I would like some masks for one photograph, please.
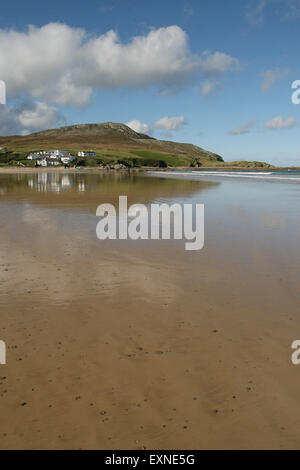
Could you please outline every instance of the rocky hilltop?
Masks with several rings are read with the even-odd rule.
[[[120,138],[137,140],[144,139],[156,140],[151,137],[147,135],[136,132],[127,126],[120,123],[107,122],[100,124],[81,124],[69,126],[59,127],[61,128],[47,130],[31,134],[31,137],[35,136],[38,137],[45,137],[78,136],[78,135],[85,136],[94,136],[96,135],[100,138],[104,136],[118,137]]]

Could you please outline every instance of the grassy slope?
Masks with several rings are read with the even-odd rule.
[[[124,159],[128,160],[137,159],[142,166],[144,160],[164,160],[168,166],[189,166],[195,158],[198,158],[204,166],[214,161],[205,153],[193,156],[188,154],[184,154],[172,153],[150,149],[138,148],[141,146],[120,143],[106,144],[96,144],[92,142],[88,144],[84,143],[82,144],[75,142],[63,141],[57,139],[55,142],[47,142],[39,141],[31,143],[17,139],[17,141],[13,140],[0,143],[0,146],[4,144],[7,151],[11,153],[12,160],[17,159],[25,159],[30,152],[52,148],[65,150],[76,156],[79,151],[86,150],[91,150],[95,151],[98,158],[105,162],[110,162]],[[0,165],[2,159],[0,154]]]
[[[135,159],[141,163],[141,166],[145,160],[157,160],[155,161],[163,160],[170,166],[189,166],[192,160],[191,157],[152,151],[142,150],[129,150],[107,149],[100,149],[102,150],[95,149],[97,157],[105,163],[117,162],[119,160],[131,160]],[[9,160],[24,160],[30,152],[37,150],[41,150],[49,148],[49,146],[41,147],[22,147],[16,148],[13,146],[7,148],[9,152]],[[82,150],[82,146],[77,148],[57,145],[55,148],[62,149],[68,151],[73,155],[77,155],[78,151]],[[6,154],[0,152],[0,164],[7,160]]]

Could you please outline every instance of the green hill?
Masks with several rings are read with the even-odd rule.
[[[0,137],[0,165],[11,165],[17,162],[24,164],[31,164],[25,159],[30,152],[49,149],[65,150],[76,156],[79,151],[92,151],[96,152],[96,158],[81,159],[81,163],[91,166],[122,163],[128,166],[138,166],[183,167],[220,166],[227,165],[221,156],[197,146],[191,144],[160,140],[136,132],[124,124],[107,122],[102,124],[83,124],[63,127],[39,132],[24,136]]]

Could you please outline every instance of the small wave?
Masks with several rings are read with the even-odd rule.
[[[209,171],[196,171],[186,172],[164,171],[158,171],[154,172],[148,172],[152,175],[181,177],[185,176],[197,178],[201,178],[207,176],[219,177],[240,178],[261,179],[273,181],[273,180],[290,181],[296,181],[300,182],[300,175],[295,177],[287,176],[276,176],[276,173],[272,172],[223,172],[215,171],[217,172]]]
[[[273,174],[272,172],[213,172],[203,171],[199,172],[195,171],[192,171],[193,174],[202,175],[207,175],[212,176],[210,175],[225,176],[235,176],[233,177],[240,176],[269,176]]]

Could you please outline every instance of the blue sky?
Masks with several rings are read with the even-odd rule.
[[[143,0],[75,1],[53,0],[49,3],[32,0],[24,1],[13,0],[1,5],[0,26],[0,79],[7,83],[7,104],[0,107],[0,134],[28,133],[44,128],[67,124],[110,121],[128,123],[137,130],[143,130],[158,138],[193,143],[220,154],[227,160],[242,159],[267,161],[279,165],[300,165],[300,151],[298,147],[300,107],[291,102],[291,83],[300,78],[299,55],[300,0],[213,0],[209,2],[194,0],[185,1],[169,0],[147,2]]]

